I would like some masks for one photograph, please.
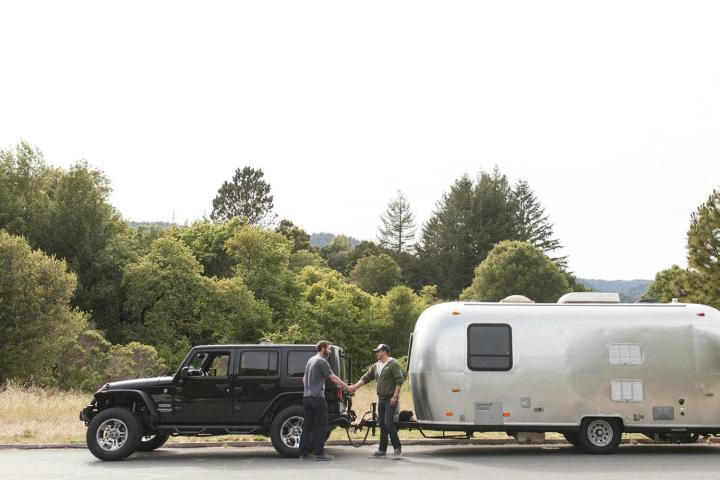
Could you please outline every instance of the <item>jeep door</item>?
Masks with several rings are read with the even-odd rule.
[[[280,392],[279,362],[280,358],[279,349],[253,349],[239,350],[238,369],[238,375],[233,386],[234,393],[233,406],[233,417],[235,422],[247,424],[258,424],[262,414],[272,401]]]
[[[179,379],[174,396],[174,410],[173,421],[179,424],[193,424],[197,425],[218,424],[225,424],[230,421],[232,401],[231,390],[232,363],[235,355],[233,350],[207,349],[209,350],[196,350],[184,366],[189,367],[189,377]]]

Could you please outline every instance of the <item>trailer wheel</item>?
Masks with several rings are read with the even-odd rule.
[[[577,431],[573,431],[569,432],[562,432],[562,434],[568,443],[576,447],[579,447],[579,432]]]
[[[578,444],[586,453],[603,454],[611,453],[617,448],[620,443],[622,433],[620,424],[616,419],[602,418],[588,418],[582,421],[580,432],[578,434]]]

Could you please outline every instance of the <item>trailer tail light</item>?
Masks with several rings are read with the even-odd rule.
[[[503,415],[503,417],[510,417],[511,415],[511,413],[509,412],[504,412]]]
[[[445,414],[445,416],[451,417],[455,414],[451,411],[446,411]]]
[[[702,317],[706,316],[705,315],[705,313],[704,312],[701,312],[697,313],[697,316]]]

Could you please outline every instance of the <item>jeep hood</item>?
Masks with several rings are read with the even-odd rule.
[[[159,377],[136,379],[112,382],[107,384],[109,390],[118,389],[141,389],[151,387],[167,385],[171,384],[174,377],[170,376],[162,376],[164,377]]]

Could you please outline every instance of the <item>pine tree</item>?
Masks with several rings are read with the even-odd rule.
[[[515,205],[515,213],[514,224],[516,240],[526,242],[541,250],[564,270],[567,268],[567,256],[553,257],[552,253],[562,248],[558,239],[554,238],[553,226],[534,192],[526,181],[520,179],[515,186],[512,193]]]
[[[262,226],[271,223],[274,219],[272,212],[274,206],[273,197],[270,193],[270,185],[263,179],[264,175],[262,169],[255,169],[246,166],[242,169],[237,169],[231,181],[223,183],[213,201],[213,210],[210,217],[214,220],[222,222],[237,217],[245,217],[249,224]]]
[[[720,309],[720,191],[713,191],[707,201],[699,207],[697,211],[692,215],[690,228],[688,232],[688,264],[691,270],[697,273],[698,280],[698,286],[706,303]]]
[[[417,227],[415,222],[414,215],[409,204],[401,191],[398,191],[397,197],[389,203],[386,211],[381,217],[381,225],[378,238],[380,245],[397,253],[410,251],[412,249]]]

